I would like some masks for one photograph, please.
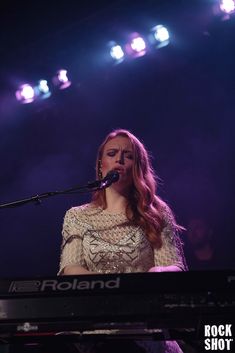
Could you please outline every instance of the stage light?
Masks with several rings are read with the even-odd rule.
[[[47,94],[49,92],[49,88],[48,85],[47,80],[40,80],[38,86],[39,91],[45,94]]]
[[[139,57],[145,55],[147,48],[146,42],[145,42],[144,38],[137,33],[133,33],[129,38],[129,40],[125,47],[125,50],[127,54],[133,57]]]
[[[162,25],[158,25],[154,27],[153,26],[152,31],[153,37],[157,47],[159,48],[165,46],[169,44],[169,40],[170,36],[168,31],[167,28]]]
[[[124,53],[121,46],[119,45],[113,45],[115,46],[111,47],[110,52],[111,57],[116,60],[119,61],[124,58]]]
[[[59,70],[58,73],[58,80],[63,83],[67,83],[69,80],[67,76],[67,70]]]
[[[26,103],[30,103],[34,101],[35,97],[35,93],[34,89],[31,85],[27,84],[22,84],[16,92],[16,96],[17,100],[24,104]]]
[[[109,61],[111,57],[114,64],[118,64],[122,62],[125,58],[125,53],[123,48],[120,44],[115,41],[110,41],[107,43],[108,51],[110,56],[109,57]]]
[[[222,11],[227,14],[230,14],[234,12],[235,10],[235,1],[233,0],[220,0],[220,7],[221,11]]]
[[[63,89],[67,88],[71,85],[71,81],[69,79],[67,74],[67,70],[63,69],[59,70],[58,70],[56,75],[53,79],[53,83],[57,86],[60,88],[58,89]]]
[[[134,51],[138,53],[145,51],[146,47],[146,45],[144,39],[141,37],[135,37],[137,38],[133,38],[130,44],[131,47],[133,51]]]
[[[37,86],[34,88],[36,96],[37,96],[37,98],[45,99],[51,96],[51,94],[48,84],[47,80],[42,79],[42,80],[39,81]]]

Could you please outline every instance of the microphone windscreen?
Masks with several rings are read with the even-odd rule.
[[[104,181],[109,181],[111,183],[117,182],[119,179],[119,175],[118,171],[114,170],[110,170],[112,171],[109,171],[103,180]]]

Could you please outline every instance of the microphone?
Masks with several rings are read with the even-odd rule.
[[[101,180],[101,183],[99,188],[102,189],[108,187],[113,183],[118,181],[119,179],[119,175],[118,171],[114,170],[110,170],[112,171],[109,171],[105,177]]]
[[[104,178],[100,180],[96,180],[92,182],[88,182],[87,187],[89,189],[98,189],[100,190],[105,188],[109,186],[113,183],[119,180],[119,175],[118,171],[114,170],[110,170]]]

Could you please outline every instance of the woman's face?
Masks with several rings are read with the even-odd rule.
[[[130,140],[126,137],[118,136],[108,141],[104,147],[103,153],[101,161],[102,167],[101,167],[103,178],[111,170],[117,170],[119,174],[119,180],[116,184],[122,184],[129,187],[132,183],[132,171],[134,160],[133,149]]]

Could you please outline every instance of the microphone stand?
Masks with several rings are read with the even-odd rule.
[[[92,182],[88,182],[88,184],[84,186],[76,186],[65,190],[48,192],[37,195],[24,199],[11,202],[10,203],[0,204],[0,209],[7,208],[12,208],[23,205],[27,203],[34,202],[37,204],[41,204],[42,199],[57,195],[70,194],[77,193],[92,192],[98,190],[100,190],[108,186],[101,180],[96,180]]]

